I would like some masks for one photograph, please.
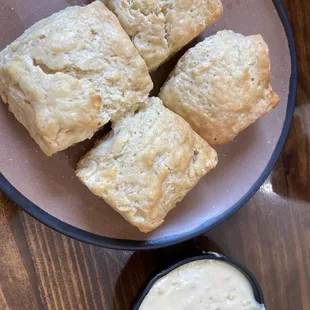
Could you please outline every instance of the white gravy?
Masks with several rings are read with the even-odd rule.
[[[264,310],[264,306],[257,303],[251,285],[247,279],[240,271],[229,264],[218,260],[207,259],[192,262],[179,267],[157,281],[153,286],[145,298],[139,309],[140,310]]]

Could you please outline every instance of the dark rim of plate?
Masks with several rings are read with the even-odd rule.
[[[143,250],[160,248],[165,247],[191,239],[206,232],[227,219],[241,208],[257,191],[267,178],[274,166],[284,146],[287,137],[294,111],[297,86],[297,61],[295,44],[293,31],[285,8],[282,0],[273,0],[273,3],[278,13],[284,27],[287,37],[290,51],[291,61],[291,72],[289,94],[288,102],[285,121],[281,134],[271,158],[261,175],[247,193],[236,203],[228,210],[221,215],[207,221],[205,223],[191,231],[185,233],[170,236],[153,240],[144,240],[140,241],[119,239],[101,236],[75,227],[64,222],[49,214],[33,203],[20,193],[17,189],[13,187],[5,177],[0,172],[0,189],[15,203],[27,213],[42,223],[59,232],[69,237],[94,245],[113,249],[128,250]]]
[[[257,280],[254,276],[246,267],[230,258],[220,254],[210,252],[203,255],[196,256],[188,258],[177,263],[155,275],[147,285],[141,292],[132,309],[134,310],[138,310],[147,295],[155,283],[156,281],[170,273],[172,271],[179,267],[189,263],[201,260],[216,260],[225,262],[231,265],[239,270],[247,279],[250,283],[253,290],[254,296],[256,300],[259,304],[264,305],[264,298],[262,290],[260,285]]]

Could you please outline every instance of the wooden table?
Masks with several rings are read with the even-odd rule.
[[[219,251],[243,263],[255,274],[262,285],[265,294],[267,310],[310,310],[310,69],[310,0],[285,0],[295,33],[299,63],[299,82],[297,104],[294,118],[287,143],[281,157],[269,178],[250,202],[236,214],[227,221],[198,239],[172,248],[154,251],[140,252],[126,252],[102,249],[75,241],[61,235],[44,226],[21,211],[8,200],[4,195],[0,193],[0,309],[25,310],[62,309],[66,310],[89,309],[115,309],[128,310],[140,288],[155,271],[166,266],[174,260],[194,252],[197,245],[201,249]]]

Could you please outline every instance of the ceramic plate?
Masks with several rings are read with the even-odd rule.
[[[216,169],[206,176],[167,217],[164,224],[160,228],[149,234],[143,234],[126,222],[102,200],[94,196],[75,176],[74,172],[78,159],[90,148],[93,141],[87,141],[49,158],[44,155],[25,130],[8,111],[8,107],[0,102],[0,188],[24,210],[40,221],[62,233],[83,241],[101,246],[122,249],[146,249],[166,246],[186,240],[202,233],[224,220],[244,205],[259,188],[270,172],[278,157],[286,138],[293,112],[296,89],[296,57],[292,32],[282,1],[256,0],[223,0],[224,14],[217,24],[207,29],[192,45],[221,29],[231,29],[246,35],[261,33],[269,45],[272,65],[272,83],[274,90],[281,96],[281,102],[276,109],[238,136],[236,140],[226,146],[217,148],[219,155],[219,163]],[[63,0],[0,0],[0,49],[2,49],[35,22],[67,6],[86,4],[87,1]],[[184,50],[153,74],[155,86],[153,94],[157,92],[178,59],[186,49]]]

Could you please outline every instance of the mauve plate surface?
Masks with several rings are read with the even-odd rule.
[[[6,106],[1,101],[0,108],[0,170],[4,177],[25,197],[40,209],[28,202],[11,188],[3,178],[0,184],[7,194],[29,212],[42,221],[67,234],[89,242],[107,246],[124,248],[162,246],[193,235],[202,227],[207,228],[217,222],[244,198],[262,176],[280,139],[284,124],[290,117],[287,112],[291,70],[290,50],[284,28],[272,0],[223,0],[224,14],[217,24],[207,29],[195,42],[222,29],[231,29],[246,35],[261,33],[269,45],[272,67],[272,85],[282,100],[276,109],[238,136],[234,142],[217,149],[219,153],[219,163],[216,169],[206,176],[166,218],[164,225],[152,233],[142,234],[136,228],[132,227],[115,212],[102,200],[96,197],[75,177],[74,170],[78,160],[90,146],[91,142],[83,143],[55,155],[51,158],[46,157],[30,137],[25,129],[15,119]],[[42,0],[0,0],[0,49],[2,49],[35,22],[69,5],[84,4],[88,1]],[[156,92],[182,52],[153,74]],[[145,241],[133,243],[101,238],[101,236],[114,239]],[[76,230],[64,222],[84,231]],[[61,222],[47,215],[50,214]]]

